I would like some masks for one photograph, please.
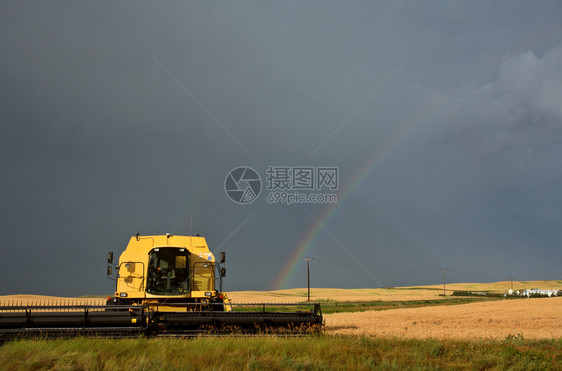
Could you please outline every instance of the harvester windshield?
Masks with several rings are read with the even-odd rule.
[[[146,291],[151,294],[158,295],[182,295],[189,292],[189,252],[183,248],[155,248],[149,252],[149,260],[147,276],[147,286]]]

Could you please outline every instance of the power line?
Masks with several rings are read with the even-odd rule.
[[[443,295],[446,296],[445,287],[445,272],[450,270],[447,268],[440,268],[443,272]]]

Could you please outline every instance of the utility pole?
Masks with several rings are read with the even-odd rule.
[[[447,268],[440,268],[443,272],[443,295],[446,296],[445,287],[445,272],[450,270]]]
[[[509,278],[511,282],[511,289],[513,292],[513,281],[514,277],[509,277]]]
[[[306,257],[308,258],[304,258],[300,259],[303,260],[307,262],[307,279],[308,285],[307,283],[308,291],[308,302],[310,302],[310,277],[309,264],[312,259],[313,261],[313,258],[311,257]]]

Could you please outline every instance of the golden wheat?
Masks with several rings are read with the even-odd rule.
[[[441,306],[349,313],[337,313],[326,316],[326,334],[362,335],[385,337],[455,339],[504,339],[510,335],[516,336],[520,335],[529,339],[562,338],[562,297],[554,298],[536,298],[474,303],[450,306]]]

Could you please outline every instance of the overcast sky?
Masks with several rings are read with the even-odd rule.
[[[437,284],[442,280],[440,268],[447,266],[449,282],[562,279],[562,23],[560,2],[380,2],[328,1],[180,2],[163,4],[151,2],[1,1],[0,6],[1,243],[0,294],[24,293],[58,295],[112,294],[115,285],[105,277],[105,254],[110,250],[120,254],[133,234],[202,234],[211,246],[227,252],[226,290],[258,290],[306,286],[306,265],[300,258],[311,255],[312,286],[345,288]],[[337,204],[268,204],[267,167],[338,167]],[[259,197],[248,204],[236,204],[225,192],[225,176],[239,165],[253,168],[262,179]]]

